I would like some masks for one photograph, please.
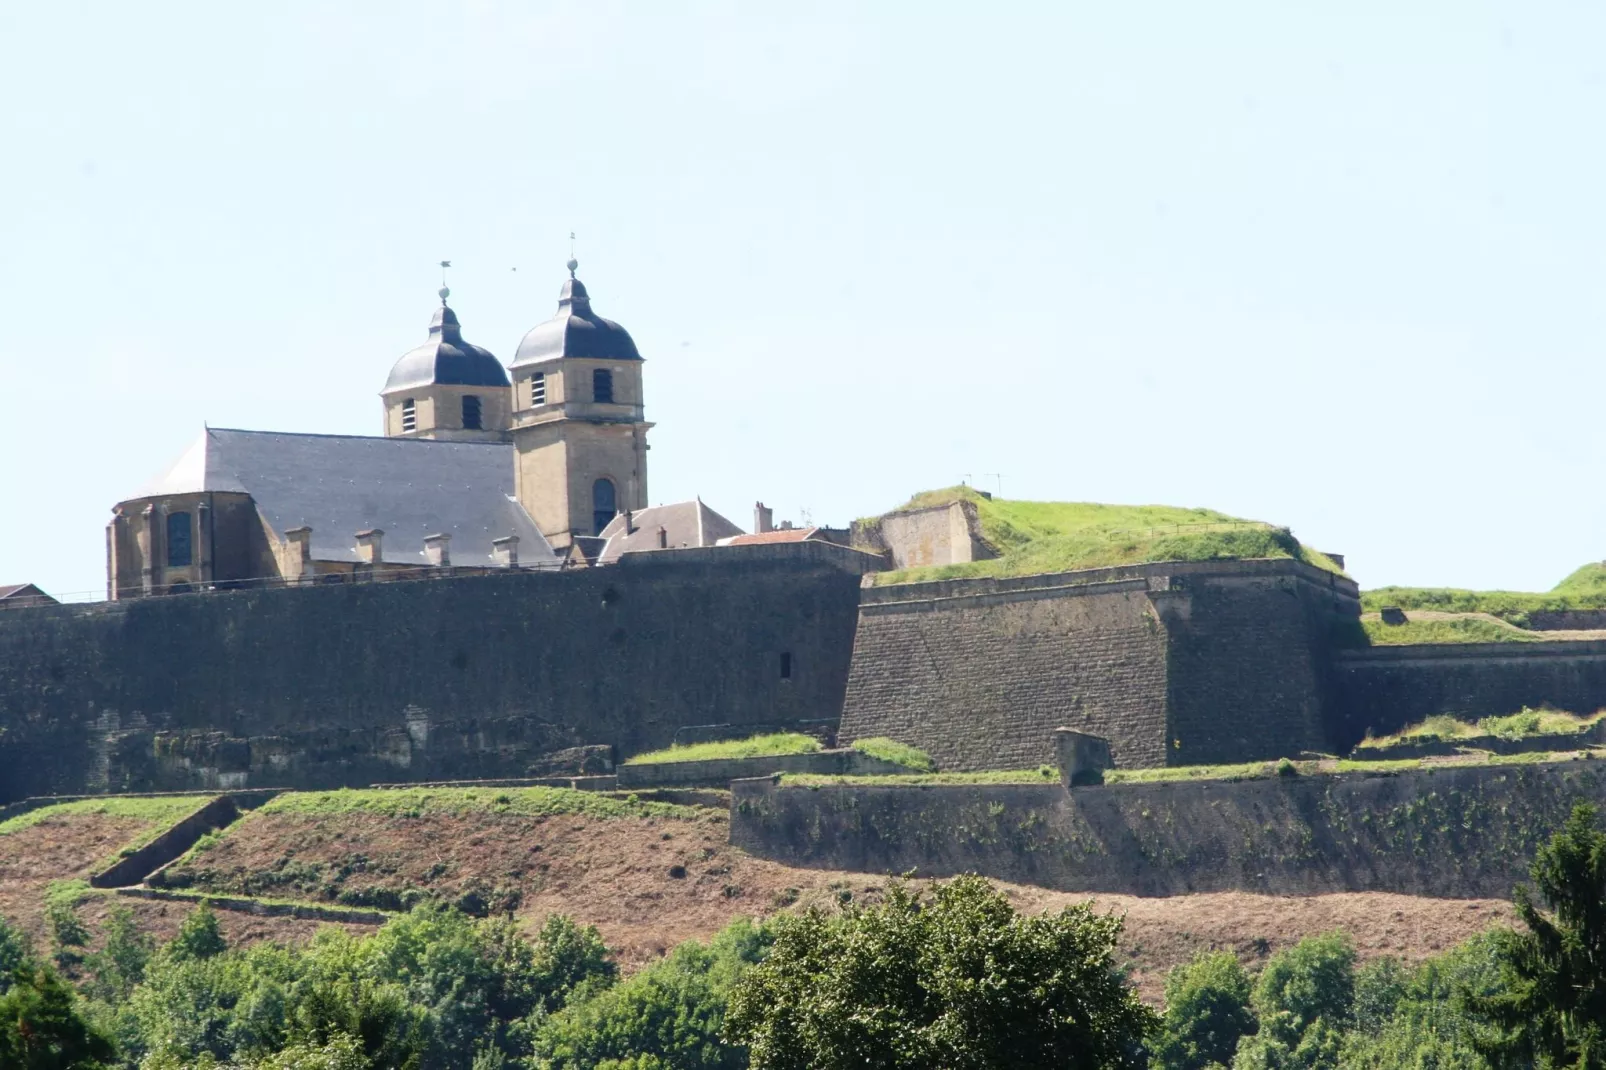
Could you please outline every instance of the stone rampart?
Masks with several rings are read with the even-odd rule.
[[[862,556],[821,544],[798,544],[780,552],[670,551],[626,556],[616,567],[560,573],[528,572],[414,582],[228,592],[33,609],[0,617],[0,802],[30,795],[258,786],[320,787],[404,780],[520,776],[540,754],[580,744],[615,744],[622,755],[669,745],[681,725],[814,722],[838,716],[849,664]]]
[[[1354,582],[1291,559],[1153,564],[1030,577],[942,581],[868,588],[864,591],[840,737],[890,736],[924,749],[945,769],[1009,769],[1053,763],[1052,729],[1063,725],[1108,739],[1117,767],[1207,763],[1287,755],[1328,746],[1331,696],[1326,647],[1336,627],[1360,614]]]
[[[1606,641],[1562,641],[1551,642],[1390,646],[1336,652],[1335,677],[1340,693],[1340,716],[1335,728],[1343,745],[1354,745],[1370,730],[1374,735],[1386,735],[1431,716],[1445,713],[1467,720],[1513,713],[1524,707],[1550,706],[1586,714],[1606,705]]]
[[[1049,784],[887,786],[859,783],[788,786],[773,779],[738,781],[732,785],[731,843],[755,855],[796,866],[940,877],[968,872],[1068,891],[1156,896],[1227,891],[1296,895],[1356,891],[1381,891],[1440,897],[1505,897],[1525,875],[1528,862],[1577,801],[1606,802],[1606,762],[1578,761],[1568,763],[1454,767],[1391,775],[1356,774],[1116,785],[1070,789]]]

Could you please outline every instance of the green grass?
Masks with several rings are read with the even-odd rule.
[[[1104,771],[1104,784],[1171,782],[1199,780],[1241,780],[1276,775],[1276,762],[1255,762],[1238,764],[1209,766],[1186,766]],[[1294,763],[1296,768],[1313,763]]]
[[[1377,646],[1466,643],[1525,642],[1545,641],[1547,637],[1542,633],[1525,631],[1510,624],[1480,616],[1470,615],[1446,619],[1410,620],[1404,625],[1387,625],[1376,619],[1361,620],[1362,627],[1371,645]]]
[[[934,773],[901,775],[866,776],[800,774],[782,774],[781,782],[790,786],[817,786],[829,784],[856,784],[898,787],[907,786],[938,785],[1058,783],[1058,772],[1053,767],[1043,766],[1033,770]]]
[[[926,752],[887,737],[868,737],[854,740],[852,744],[852,749],[869,757],[903,766],[919,773],[931,773],[936,771],[936,765]]]
[[[1606,712],[1586,717],[1563,711],[1525,708],[1515,714],[1483,718],[1475,723],[1460,720],[1448,715],[1439,715],[1409,726],[1398,733],[1383,737],[1369,737],[1358,746],[1363,749],[1379,749],[1406,743],[1441,741],[1449,742],[1468,741],[1492,736],[1512,740],[1537,736],[1575,734],[1600,719]]]
[[[544,787],[488,788],[348,789],[324,792],[298,792],[281,794],[259,809],[257,814],[302,814],[312,816],[332,816],[356,813],[368,813],[391,817],[424,817],[439,814],[461,814],[479,811],[524,816],[575,814],[601,818],[654,817],[699,818],[708,813],[706,809],[568,789]]]
[[[1342,571],[1327,556],[1303,547],[1286,528],[1245,520],[1209,509],[987,499],[968,486],[921,493],[893,512],[903,512],[965,500],[975,503],[984,538],[1001,553],[993,560],[901,570],[871,575],[877,585],[984,576],[1019,576],[1160,561],[1193,561],[1240,558],[1295,558],[1334,572]]]
[[[88,799],[52,805],[29,811],[0,823],[0,836],[19,832],[45,821],[87,815],[102,815],[121,818],[133,818],[154,826],[147,841],[174,823],[208,803],[211,797],[203,796],[174,797],[160,797]]]
[[[1531,612],[1583,609],[1606,609],[1606,562],[1588,564],[1576,570],[1548,592],[1480,591],[1450,588],[1385,587],[1362,592],[1363,609],[1374,612],[1386,606],[1397,606],[1408,611],[1413,609],[1465,613],[1486,613],[1522,626]]]
[[[801,754],[818,752],[821,748],[819,741],[811,736],[798,733],[776,733],[750,737],[746,739],[697,743],[639,754],[631,757],[624,764],[632,765],[759,757]]]

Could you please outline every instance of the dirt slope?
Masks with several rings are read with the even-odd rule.
[[[706,938],[737,916],[765,916],[789,907],[876,897],[886,880],[875,875],[795,869],[749,856],[727,844],[725,814],[711,809],[699,818],[603,818],[578,815],[514,816],[482,812],[413,818],[363,813],[326,816],[259,812],[238,823],[219,843],[170,872],[174,882],[191,888],[330,902],[380,903],[420,892],[505,908],[530,921],[557,910],[597,926],[628,969],[650,960],[686,938]],[[1227,893],[1160,899],[1101,895],[1095,905],[1127,915],[1123,948],[1144,995],[1157,998],[1165,970],[1202,949],[1230,948],[1251,963],[1307,935],[1339,929],[1352,933],[1363,959],[1389,954],[1417,960],[1511,917],[1507,903],[1487,900],[1435,900],[1374,893],[1293,898]],[[1056,909],[1089,898],[1024,886],[1003,886],[1022,910]]]

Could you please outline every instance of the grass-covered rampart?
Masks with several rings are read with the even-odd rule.
[[[1520,626],[1526,623],[1530,613],[1541,612],[1606,609],[1606,563],[1591,563],[1576,570],[1548,592],[1480,591],[1461,589],[1390,586],[1362,592],[1363,611],[1377,612],[1388,605],[1407,610],[1427,610],[1454,613],[1476,613],[1487,614]]]
[[[1341,571],[1331,558],[1303,546],[1287,529],[1202,508],[1021,501],[986,498],[968,486],[920,493],[893,513],[939,506],[962,500],[974,503],[984,539],[1001,555],[995,559],[874,574],[874,583],[883,584],[988,576],[1018,576],[1162,561],[1195,561],[1242,558],[1294,558],[1337,573]]]
[[[669,748],[636,754],[623,764],[634,765],[733,759],[813,753],[822,749],[819,741],[813,737],[799,733],[772,733],[735,740],[712,741],[673,746]]]
[[[321,792],[291,792],[280,795],[255,812],[262,815],[289,814],[324,816],[359,813],[412,818],[482,812],[500,815],[539,816],[574,814],[599,818],[645,817],[658,816],[696,818],[704,812],[695,807],[561,788],[539,787],[505,788],[351,789]]]

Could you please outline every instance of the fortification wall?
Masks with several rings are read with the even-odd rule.
[[[37,794],[275,785],[313,787],[386,781],[520,775],[538,754],[574,744],[613,743],[625,754],[668,745],[685,724],[816,721],[838,715],[845,685],[858,596],[859,568],[821,543],[790,546],[628,555],[615,567],[557,574],[531,572],[410,582],[211,593],[9,613],[0,625],[0,801]],[[790,676],[782,677],[781,654],[789,653]]]
[[[1575,801],[1606,801],[1606,763],[1580,761],[1547,765],[1467,766],[1389,776],[1345,775],[1063,788],[1059,784],[883,786],[860,783],[789,787],[769,779],[733,783],[731,842],[755,855],[803,867],[940,876],[969,872],[1069,891],[1155,896],[1224,891],[1301,895],[1347,891],[1381,891],[1441,897],[1508,897],[1536,849],[1561,824]]]
[[[1328,746],[1332,696],[1325,652],[1334,624],[1359,614],[1353,582],[1291,560],[1157,564],[1018,578],[949,581],[870,588],[864,591],[840,734],[843,740],[884,734],[926,749],[944,769],[1021,769],[1053,762],[1052,729],[1062,725],[1109,739],[1118,768],[1276,757]]]
[[[1455,644],[1383,647],[1338,652],[1335,656],[1335,677],[1341,694],[1340,745],[1354,745],[1370,730],[1377,735],[1389,734],[1406,725],[1437,714],[1450,714],[1466,719],[1513,713],[1524,706],[1547,705],[1588,714],[1606,705],[1606,641],[1559,641],[1538,643]]]

